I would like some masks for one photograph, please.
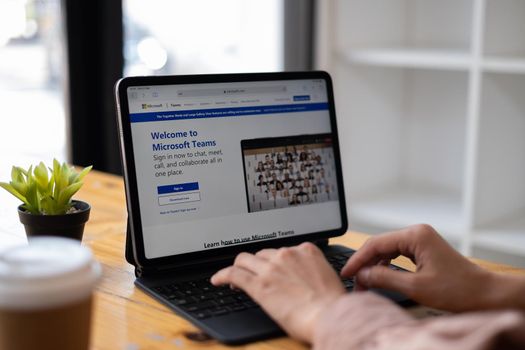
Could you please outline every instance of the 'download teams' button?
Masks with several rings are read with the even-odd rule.
[[[160,206],[176,204],[180,204],[184,203],[200,201],[200,193],[198,192],[191,192],[189,193],[182,193],[172,194],[161,196],[158,197],[158,202]]]
[[[163,194],[174,193],[199,190],[199,186],[198,182],[193,182],[189,183],[186,183],[169,185],[159,186],[158,185],[157,190],[159,195]]]

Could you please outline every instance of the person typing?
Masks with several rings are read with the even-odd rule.
[[[525,349],[525,278],[487,271],[469,261],[453,249],[431,226],[422,224],[370,238],[347,262],[341,272],[342,277],[355,276],[356,284],[355,291],[347,294],[338,276],[315,245],[308,242],[291,248],[264,249],[254,254],[242,253],[237,256],[233,265],[218,271],[211,280],[214,285],[230,284],[247,292],[290,336],[313,345],[313,349],[463,349]],[[392,302],[366,290],[370,288],[385,288],[403,293],[419,303],[432,307],[458,313],[431,319],[418,320]],[[391,260],[401,255],[409,258],[417,265],[414,273],[395,271],[387,267]]]

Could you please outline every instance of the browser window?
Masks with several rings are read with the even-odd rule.
[[[294,81],[279,81],[128,87],[128,96],[141,217],[146,258],[154,258],[335,229],[342,227],[326,85],[323,80],[298,80]]]

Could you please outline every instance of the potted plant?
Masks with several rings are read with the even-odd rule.
[[[41,161],[37,167],[30,166],[28,170],[13,166],[11,174],[11,181],[7,183],[0,182],[0,186],[23,202],[18,208],[19,218],[25,228],[28,238],[35,236],[49,235],[73,238],[81,241],[85,224],[89,218],[90,204],[70,198],[80,189],[83,184],[82,180],[93,167],[89,166],[79,172],[65,163],[61,164],[55,159],[53,163],[53,167],[48,169]]]

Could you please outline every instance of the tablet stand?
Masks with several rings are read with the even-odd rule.
[[[126,234],[125,249],[125,258],[128,263],[135,266],[135,261],[134,261],[132,244],[131,239],[130,226],[129,217],[127,220]]]

